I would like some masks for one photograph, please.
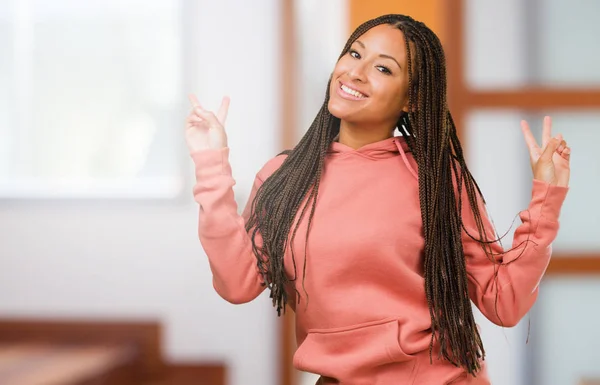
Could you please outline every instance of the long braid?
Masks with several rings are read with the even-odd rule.
[[[469,297],[465,258],[461,239],[462,223],[454,189],[453,175],[457,175],[453,157],[458,157],[462,170],[468,170],[461,153],[454,155],[451,144],[458,143],[456,132],[447,107],[445,58],[441,45],[434,33],[421,23],[404,19],[397,23],[408,41],[412,42],[416,53],[418,87],[409,87],[409,99],[417,100],[417,104],[409,107],[409,120],[415,128],[414,135],[415,159],[419,167],[419,190],[425,242],[425,259],[424,263],[426,296],[430,311],[433,335],[429,352],[433,349],[434,338],[438,339],[441,354],[444,358],[474,374],[480,369],[480,359],[484,357],[483,345],[473,315]],[[472,204],[478,202],[471,188],[475,181],[461,174],[456,183],[460,186],[465,183]],[[485,232],[481,225],[480,237],[485,240]],[[480,217],[479,213],[474,211],[475,215]]]
[[[424,261],[425,291],[431,318],[432,336],[430,351],[431,356],[435,339],[439,341],[441,357],[475,375],[485,354],[481,338],[475,323],[469,297],[465,258],[461,238],[462,224],[460,192],[464,185],[475,219],[481,243],[492,261],[491,241],[487,239],[477,202],[478,186],[468,170],[446,100],[446,73],[444,53],[439,38],[424,24],[404,15],[385,15],[361,24],[351,35],[340,56],[345,55],[355,40],[370,29],[381,24],[389,24],[398,28],[404,33],[408,58],[409,90],[409,119],[412,132],[406,139],[418,166],[419,197],[425,242]],[[252,212],[246,226],[251,236],[259,270],[270,291],[273,304],[280,316],[285,310],[288,299],[286,289],[289,282],[296,279],[296,262],[292,247],[294,277],[289,280],[284,267],[284,254],[289,243],[293,243],[300,224],[308,212],[307,244],[316,205],[326,152],[339,131],[340,121],[328,111],[330,79],[323,105],[306,133],[277,170],[260,187],[252,204]],[[458,198],[455,192],[455,183],[458,187]],[[307,268],[305,257],[303,269]]]

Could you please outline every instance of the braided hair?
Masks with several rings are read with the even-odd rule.
[[[476,193],[481,193],[466,164],[455,126],[447,106],[445,57],[439,38],[424,24],[404,15],[390,14],[367,21],[353,31],[339,58],[346,54],[355,40],[373,27],[383,24],[393,25],[404,33],[408,61],[408,112],[402,114],[400,124],[407,119],[414,134],[405,137],[418,166],[419,197],[425,243],[424,258],[425,291],[431,318],[432,337],[429,350],[431,356],[435,339],[439,341],[441,357],[475,375],[479,371],[485,354],[481,338],[475,322],[469,296],[465,257],[461,237],[462,224],[460,191],[465,188],[483,248],[491,257],[491,241],[487,241]],[[284,254],[288,244],[293,244],[300,222],[308,215],[307,241],[315,209],[326,153],[340,129],[340,121],[328,111],[330,79],[323,104],[307,132],[289,154],[279,169],[266,179],[257,192],[246,228],[250,235],[259,270],[279,315],[284,311],[288,300],[286,285],[295,278],[289,279],[284,268]],[[292,261],[297,271],[292,247]],[[458,198],[454,190],[458,186]]]

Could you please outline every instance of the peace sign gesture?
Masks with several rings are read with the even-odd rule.
[[[193,107],[185,121],[185,137],[190,153],[208,149],[218,149],[227,147],[227,136],[224,128],[230,101],[228,97],[224,97],[217,115],[203,108],[194,94],[190,94],[189,99]]]
[[[561,134],[552,138],[551,129],[552,122],[550,116],[545,116],[543,124],[542,147],[539,146],[531,131],[527,122],[523,120],[521,126],[530,154],[530,158],[534,179],[546,182],[556,186],[568,187],[570,172],[570,160],[571,150],[567,145]]]

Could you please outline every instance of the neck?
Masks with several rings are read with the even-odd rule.
[[[368,144],[373,143],[393,137],[394,127],[391,128],[386,125],[379,127],[375,126],[357,125],[344,121],[340,121],[340,129],[338,142],[355,149],[360,148]]]

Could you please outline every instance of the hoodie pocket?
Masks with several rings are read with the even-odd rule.
[[[339,328],[325,329],[310,329],[305,340],[298,348],[294,356],[294,365],[297,369],[330,377],[335,378],[341,382],[373,376],[377,371],[376,367],[382,366],[387,364],[411,361],[415,357],[405,354],[399,343],[399,326],[397,318],[387,319]],[[405,370],[410,374],[413,370],[412,366],[405,369],[397,368],[401,371]]]

